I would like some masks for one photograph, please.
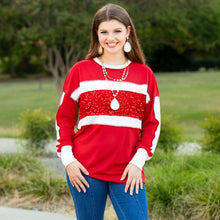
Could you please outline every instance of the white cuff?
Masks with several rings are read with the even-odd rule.
[[[67,146],[63,146],[61,149],[61,160],[63,164],[65,167],[69,164],[77,160],[74,156],[72,152],[72,146],[68,145]]]
[[[141,169],[141,171],[144,165],[146,160],[148,160],[149,157],[147,151],[145,149],[141,148],[139,148],[136,153],[133,157],[131,161],[128,163],[131,163],[135,165]]]

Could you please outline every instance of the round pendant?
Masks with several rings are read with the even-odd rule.
[[[120,106],[118,101],[115,97],[111,102],[110,106],[112,110],[118,110]]]

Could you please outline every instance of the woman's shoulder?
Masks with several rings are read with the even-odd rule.
[[[78,68],[85,67],[85,65],[88,66],[86,65],[91,65],[93,63],[93,59],[83,59],[85,60],[81,60],[75,63],[72,68]]]
[[[144,72],[148,74],[153,74],[153,72],[151,68],[146,64],[144,64],[136,62],[132,62],[133,68],[137,70],[139,72]]]
[[[79,81],[84,79],[85,78],[89,78],[86,76],[91,75],[92,72],[97,72],[93,70],[96,70],[98,65],[98,64],[95,63],[93,59],[84,59],[86,60],[82,60],[75,63],[70,70],[67,76],[70,80],[77,80]]]
[[[87,69],[92,66],[93,62],[94,63],[92,59],[84,59],[86,60],[81,60],[75,63],[71,68],[68,75],[73,75],[77,74],[82,71]]]

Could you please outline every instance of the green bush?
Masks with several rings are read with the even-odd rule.
[[[216,113],[216,114],[211,115],[205,119],[205,122],[203,126],[205,132],[204,135],[204,148],[205,150],[217,153],[220,153],[220,113]]]
[[[195,156],[185,155],[177,157],[174,152],[167,153],[163,151],[158,152],[154,157],[158,157],[157,163],[147,163],[145,167],[146,185],[146,191],[148,199],[149,209],[150,213],[154,216],[160,216],[160,219],[197,219],[204,220],[211,219],[215,220],[219,219],[220,213],[220,175],[219,171],[220,163],[220,159],[217,154],[205,153]]]
[[[42,166],[41,162],[37,159],[32,157],[28,154],[24,155],[20,154],[16,154],[10,155],[6,154],[2,154],[0,157],[0,196],[12,197],[15,195],[20,197],[27,196],[32,196],[28,198],[38,198],[42,201],[49,201],[53,200],[58,199],[62,196],[68,196],[69,194],[68,186],[67,186],[65,178],[55,177],[46,167]]]
[[[219,181],[220,179],[216,172],[212,177],[203,182],[203,185],[197,189],[197,188],[190,194],[184,199],[189,208],[186,212],[186,216],[191,216],[195,217],[192,219],[202,219],[219,220],[220,218],[220,186]]]
[[[28,110],[21,114],[22,127],[21,138],[25,139],[27,141],[25,145],[28,151],[32,152],[33,153],[39,154],[43,153],[45,149],[45,145],[48,140],[54,137],[55,137],[55,115],[49,112],[44,111],[40,110],[36,110],[32,111]]]
[[[183,137],[183,133],[179,124],[178,123],[177,118],[171,114],[165,113],[164,114],[164,115],[162,114],[161,130],[159,139],[158,144],[158,148],[165,150],[167,153],[167,151],[176,149],[178,145],[182,142]]]

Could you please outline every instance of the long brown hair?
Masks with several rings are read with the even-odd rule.
[[[131,51],[127,53],[125,53],[125,56],[132,61],[140,63],[145,64],[145,59],[140,45],[136,34],[135,28],[131,19],[129,15],[125,9],[118,5],[114,4],[107,4],[97,11],[93,19],[92,27],[92,31],[90,48],[86,57],[86,59],[88,59],[100,56],[98,53],[98,49],[99,45],[98,36],[97,34],[98,28],[101,22],[112,20],[114,19],[119,21],[120,22],[125,25],[125,27],[131,26],[131,28],[129,38],[128,42],[129,41],[131,45]]]

